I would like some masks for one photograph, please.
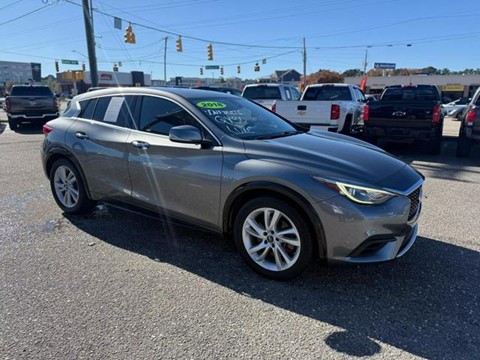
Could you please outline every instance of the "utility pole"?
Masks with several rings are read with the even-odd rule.
[[[363,64],[364,65],[363,70],[363,75],[367,74],[366,73],[366,69],[368,62],[367,64],[368,49],[368,47],[365,52],[365,56]]]
[[[306,68],[307,56],[306,51],[305,36],[303,39],[303,85],[304,89],[306,85]]]
[[[92,87],[98,87],[98,76],[97,63],[95,49],[95,42],[93,28],[93,23],[89,4],[89,0],[82,0],[84,19],[86,35],[88,52],[90,72]]]
[[[166,67],[167,51],[167,44],[168,36],[164,38],[165,42],[164,47],[164,84],[166,87],[167,83]]]

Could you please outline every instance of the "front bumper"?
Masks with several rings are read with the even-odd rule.
[[[330,263],[371,263],[389,261],[401,256],[408,252],[416,240],[418,231],[418,221],[421,211],[421,190],[418,203],[413,205],[408,196],[398,196],[380,205],[363,205],[357,204],[340,195],[340,196],[314,204],[320,218],[321,218],[326,240],[326,260]],[[411,212],[411,205],[416,207]]]

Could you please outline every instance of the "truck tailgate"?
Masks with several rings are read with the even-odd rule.
[[[338,121],[330,119],[331,106],[332,102],[330,101],[276,101],[276,113],[293,122],[313,126],[325,126],[329,127],[334,126],[338,126]]]
[[[391,127],[400,128],[404,127],[415,128],[422,128],[431,126],[434,110],[434,103],[430,105],[414,103],[406,103],[402,102],[397,103],[387,102],[383,105],[381,101],[370,103],[368,121],[365,122],[368,127]]]
[[[36,96],[28,97],[12,96],[14,97],[10,97],[10,111],[12,114],[21,112],[22,114],[29,115],[33,116],[37,114],[51,113],[55,113],[57,111],[55,106],[54,99],[50,97],[40,97]]]

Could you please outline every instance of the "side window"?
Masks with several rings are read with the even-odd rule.
[[[288,100],[292,100],[292,96],[289,88],[287,87],[285,87],[284,90],[286,95],[286,99]]]
[[[93,118],[93,114],[95,109],[95,104],[96,106],[97,99],[91,99],[91,100],[79,102],[82,109],[80,116],[82,118],[88,119],[92,119]]]
[[[109,97],[100,97],[102,98],[98,98],[97,103],[92,119],[94,120],[103,121],[108,107],[110,103],[111,98]]]
[[[164,135],[168,135],[170,128],[180,125],[193,125],[200,129],[201,128],[197,121],[187,112],[180,106],[168,100],[156,97],[144,96],[142,102],[140,116],[135,125],[138,130]]]
[[[294,87],[289,88],[291,89],[292,97],[293,100],[299,100],[301,96],[300,92]]]

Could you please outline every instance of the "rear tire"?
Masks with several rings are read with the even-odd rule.
[[[442,141],[439,139],[435,140],[433,140],[428,143],[427,144],[428,148],[427,152],[431,155],[438,155],[441,153],[441,149]]]
[[[78,214],[87,213],[95,207],[96,201],[89,199],[82,179],[76,167],[71,162],[66,159],[58,159],[53,165],[49,175],[52,194],[57,204],[65,213],[74,214]]]
[[[234,241],[238,250],[248,265],[259,274],[277,280],[287,280],[299,275],[309,266],[313,253],[313,242],[309,227],[299,212],[290,205],[280,199],[269,197],[260,197],[249,201],[241,208],[236,217],[233,230]]]
[[[18,122],[15,120],[9,117],[8,118],[8,122],[10,130],[15,131],[18,127]]]
[[[457,145],[456,156],[459,157],[468,157],[470,154],[471,149],[472,145],[472,141],[469,138],[468,139],[462,131],[459,136],[457,141]]]
[[[352,121],[350,116],[349,116],[346,118],[341,131],[339,132],[342,134],[346,135],[350,135],[351,133],[351,127]]]

